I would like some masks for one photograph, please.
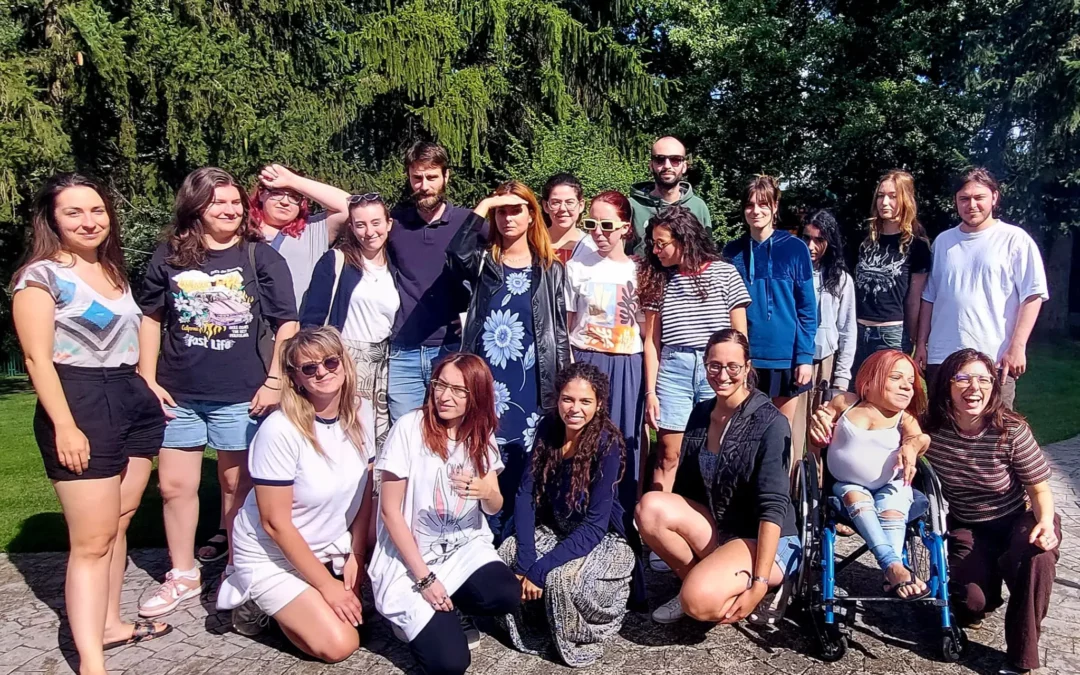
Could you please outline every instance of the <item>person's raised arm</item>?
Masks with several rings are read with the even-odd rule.
[[[280,164],[269,164],[260,171],[260,181],[269,188],[288,189],[296,191],[309,199],[322,205],[327,211],[328,245],[335,240],[341,226],[349,219],[348,204],[349,193],[334,186],[301,176]]]

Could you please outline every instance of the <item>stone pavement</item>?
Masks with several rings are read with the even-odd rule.
[[[937,661],[938,622],[929,610],[878,604],[860,615],[847,656],[835,664],[824,664],[811,656],[813,646],[794,623],[786,622],[778,629],[760,630],[752,626],[711,626],[687,620],[666,627],[653,624],[645,614],[630,614],[621,633],[608,644],[603,660],[584,672],[711,674],[783,673],[789,675],[869,673],[995,673],[1003,650],[1003,610],[999,610],[980,631],[970,631],[971,651],[961,664],[947,664]],[[386,621],[374,616],[364,628],[362,649],[345,662],[331,666],[311,661],[295,653],[281,636],[271,634],[254,640],[232,633],[227,615],[214,612],[211,589],[199,603],[190,602],[167,618],[177,629],[164,638],[110,652],[106,665],[111,672],[139,675],[185,675],[251,673],[262,675],[313,675],[317,673],[361,671],[369,675],[416,671],[407,649],[392,636]],[[65,555],[52,553],[0,556],[0,673],[68,673],[78,664],[69,634],[61,622]],[[1070,675],[1080,673],[1080,441],[1079,437],[1046,447],[1056,469],[1053,484],[1064,539],[1052,606],[1043,628],[1044,667],[1039,674]],[[474,653],[471,673],[525,675],[569,670],[551,660],[520,654],[506,647],[498,637],[488,634]],[[134,616],[140,597],[150,592],[169,567],[163,550],[133,551],[122,597],[124,616]],[[871,558],[865,557],[851,567],[841,583],[853,593],[873,593],[881,581]],[[677,588],[672,578],[653,574],[649,579],[650,601],[654,606],[672,596]],[[220,566],[206,570],[206,578],[216,578]]]

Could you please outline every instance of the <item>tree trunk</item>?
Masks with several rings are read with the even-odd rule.
[[[1036,328],[1039,334],[1065,335],[1069,330],[1069,296],[1071,276],[1074,272],[1072,263],[1074,244],[1073,239],[1076,234],[1073,228],[1065,231],[1056,228],[1044,237],[1044,258],[1050,297],[1049,301],[1043,305]]]

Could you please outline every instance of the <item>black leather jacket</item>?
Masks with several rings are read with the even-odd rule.
[[[556,260],[549,268],[534,263],[533,276],[532,305],[541,406],[546,410],[554,409],[556,401],[555,374],[570,363],[570,354],[564,294],[565,272],[562,264]],[[462,337],[462,351],[483,355],[481,344],[484,314],[488,310],[492,295],[503,285],[503,266],[495,261],[487,247],[486,237],[482,234],[486,227],[486,221],[474,213],[464,223],[447,248],[447,260],[455,279],[468,283],[472,291]]]

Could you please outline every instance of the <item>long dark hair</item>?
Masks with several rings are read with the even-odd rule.
[[[250,217],[250,200],[242,185],[229,172],[213,167],[202,167],[187,175],[175,197],[173,217],[166,234],[170,252],[165,262],[179,269],[192,269],[200,266],[206,261],[207,249],[203,240],[202,214],[212,202],[215,188],[231,186],[237,188],[244,211],[237,234],[242,241],[255,242],[264,240],[261,233]]]
[[[664,209],[649,221],[645,238],[647,268],[640,273],[638,294],[642,304],[655,304],[660,302],[668,279],[674,273],[663,266],[654,251],[653,231],[661,225],[670,231],[673,240],[682,247],[682,261],[679,266],[696,274],[690,277],[700,300],[706,300],[707,294],[701,275],[697,274],[709,262],[722,259],[710,235],[690,210],[679,205]]]
[[[955,428],[956,415],[952,399],[952,379],[964,366],[976,361],[981,362],[987,369],[993,379],[993,385],[982,417],[990,429],[1004,436],[1009,427],[1027,423],[1022,416],[1006,407],[1002,399],[1001,392],[1002,383],[998,375],[995,363],[988,355],[971,348],[964,348],[949,355],[939,367],[935,379],[931,384],[928,409],[923,422],[923,430],[930,434],[945,429]]]
[[[595,466],[602,451],[621,453],[620,480],[625,466],[625,444],[621,432],[611,419],[608,408],[609,386],[608,378],[594,365],[580,362],[573,364],[559,372],[556,378],[556,391],[560,393],[572,381],[581,379],[591,386],[597,401],[597,409],[594,417],[582,430],[577,440],[575,453],[571,461],[571,484],[567,499],[567,506],[572,510],[584,511],[588,508],[589,488],[596,475]],[[553,479],[563,460],[562,447],[566,441],[564,424],[557,409],[545,415],[538,426],[536,437],[532,451],[532,469],[534,477],[534,498],[538,504],[544,494],[548,481]]]
[[[449,355],[434,368],[431,379],[436,381],[447,366],[454,365],[462,374],[465,388],[469,391],[466,413],[458,429],[457,440],[465,445],[465,452],[477,474],[485,474],[489,470],[488,453],[498,421],[495,412],[494,380],[487,364],[479,357],[473,354],[458,352]],[[422,439],[430,451],[446,461],[449,455],[448,434],[445,422],[439,417],[432,387],[429,387],[422,408]]]
[[[820,210],[813,215],[808,223],[803,226],[804,232],[807,225],[818,228],[827,245],[825,251],[820,260],[820,265],[822,276],[822,290],[839,298],[841,294],[841,280],[847,271],[847,265],[843,253],[844,241],[839,225],[831,212],[827,210]]]
[[[104,273],[112,285],[118,288],[127,289],[128,281],[121,243],[121,226],[109,192],[96,180],[75,172],[56,173],[45,181],[35,196],[31,213],[32,241],[27,255],[12,279],[13,286],[28,266],[44,260],[56,260],[57,254],[65,250],[55,217],[56,198],[65,190],[75,187],[87,187],[98,193],[104,204],[109,221],[109,232],[98,248],[98,259]]]

